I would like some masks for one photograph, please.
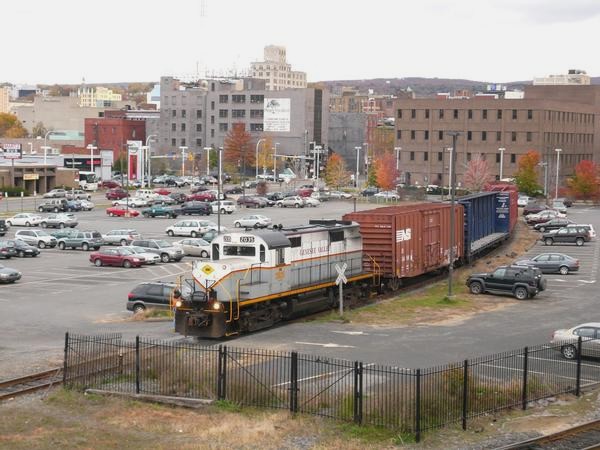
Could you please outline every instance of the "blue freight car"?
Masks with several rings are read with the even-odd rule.
[[[482,252],[498,245],[510,236],[510,220],[509,193],[495,191],[473,194],[458,198],[457,202],[463,205],[464,209],[464,257],[467,262],[471,261]]]

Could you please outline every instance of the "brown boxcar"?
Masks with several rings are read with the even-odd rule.
[[[346,214],[342,219],[355,221],[359,224],[363,242],[364,266],[366,271],[372,268],[371,257],[376,261],[384,278],[398,278],[413,277],[448,266],[450,243],[450,220],[451,206],[446,203],[423,203],[410,205],[385,207]],[[463,230],[464,222],[462,205],[455,204],[455,260],[463,258]]]

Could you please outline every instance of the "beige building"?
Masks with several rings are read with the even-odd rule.
[[[293,88],[307,88],[306,72],[293,71],[290,64],[286,62],[286,48],[282,46],[277,46],[271,45],[264,48],[264,61],[251,63],[250,77],[266,80],[266,90],[281,90]]]
[[[591,85],[591,80],[590,76],[586,74],[584,70],[570,69],[567,74],[555,75],[550,75],[547,77],[538,77],[533,79],[533,85]]]
[[[9,93],[10,91],[8,87],[0,87],[0,113],[9,113]]]
[[[119,101],[123,100],[121,94],[112,93],[113,91],[104,87],[83,87],[78,90],[79,105],[82,107],[103,107],[110,106],[111,102]]]

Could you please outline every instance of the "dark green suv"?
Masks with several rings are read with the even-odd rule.
[[[161,216],[171,218],[175,218],[178,216],[178,212],[174,208],[158,205],[149,208],[143,209],[141,212],[144,217],[157,217]]]
[[[545,289],[546,285],[546,281],[539,268],[528,266],[520,266],[513,265],[509,266],[500,266],[490,273],[479,273],[471,274],[466,281],[466,284],[469,288],[472,294],[492,293],[493,294],[505,294],[512,295],[518,299],[523,300],[534,296]]]

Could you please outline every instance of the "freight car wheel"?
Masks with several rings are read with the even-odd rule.
[[[390,279],[388,283],[388,289],[393,292],[399,290],[402,284],[400,280],[401,279],[395,278],[391,279]]]

